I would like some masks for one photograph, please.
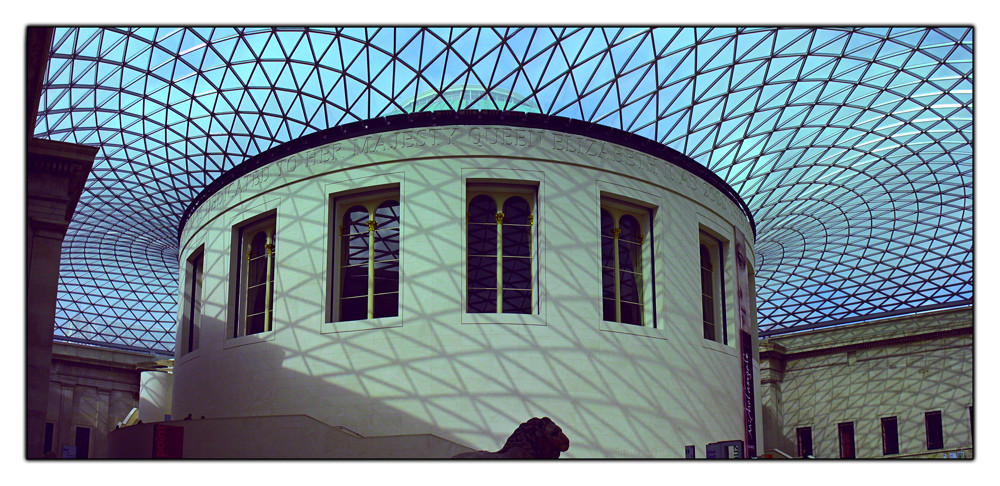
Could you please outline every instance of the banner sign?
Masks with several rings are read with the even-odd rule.
[[[184,427],[178,426],[170,426],[162,424],[155,424],[153,431],[153,445],[152,458],[182,458]]]
[[[735,230],[736,254],[736,263],[735,267],[737,287],[737,296],[739,327],[739,342],[741,358],[745,434],[746,446],[746,457],[753,458],[757,456],[756,445],[756,427],[753,368],[753,357],[752,326],[748,269],[746,255],[747,244],[742,232]]]

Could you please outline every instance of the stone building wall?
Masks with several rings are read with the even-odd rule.
[[[899,452],[888,457],[939,457],[959,450],[971,458],[973,395],[973,314],[972,307],[915,315],[767,338],[760,343],[764,444],[765,450],[778,450],[798,458],[797,428],[811,427],[813,455],[818,458],[840,458],[838,423],[853,422],[856,458],[883,457],[882,417],[897,417]],[[944,448],[928,451],[925,426],[925,412],[941,411]]]
[[[49,393],[46,423],[52,425],[51,449],[45,452],[50,456],[63,457],[63,446],[76,446],[77,429],[89,428],[89,446],[85,456],[91,458],[106,458],[106,436],[139,402],[140,371],[135,364],[154,359],[151,355],[68,343],[56,342],[53,346],[52,366],[49,383]],[[85,457],[84,451],[76,450],[76,457]]]

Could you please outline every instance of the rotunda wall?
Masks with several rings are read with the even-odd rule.
[[[550,416],[572,440],[567,457],[684,457],[684,445],[695,445],[703,458],[705,443],[744,438],[743,387],[737,332],[736,233],[747,239],[746,255],[753,267],[753,232],[739,207],[704,179],[640,151],[596,139],[551,130],[497,126],[443,126],[385,132],[322,145],[276,161],[246,175],[215,193],[191,215],[182,232],[180,261],[202,251],[201,318],[196,349],[187,352],[185,305],[180,305],[173,403],[173,416],[227,417],[301,414],[369,436],[429,433],[482,449],[497,449],[516,426],[531,416]],[[496,187],[523,191],[532,202],[532,313],[468,313],[467,218],[469,195]],[[336,271],[338,201],[383,192],[399,198],[399,315],[339,322]],[[602,309],[601,204],[644,216],[642,326],[606,321]],[[268,213],[275,217],[272,323],[268,331],[234,337],[234,289],[239,271],[233,248],[242,225]],[[724,343],[704,338],[698,242],[702,233],[721,241],[726,325]],[[181,302],[189,285],[190,265],[181,265]],[[753,392],[759,418],[759,388]]]

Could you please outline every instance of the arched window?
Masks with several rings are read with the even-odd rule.
[[[602,199],[601,215],[601,248],[603,320],[641,326],[644,325],[646,310],[644,296],[647,286],[644,278],[648,264],[642,257],[644,251],[652,251],[651,243],[645,236],[646,232],[641,221],[649,221],[649,211],[624,202]]]
[[[725,300],[723,262],[725,243],[714,236],[704,231],[699,232],[699,254],[701,293],[703,321],[703,338],[728,345],[725,310]]]
[[[534,217],[534,189],[529,187],[474,187],[470,187],[467,219],[467,298],[466,311],[470,313],[489,313],[532,314],[534,310],[534,250],[533,239]]]
[[[399,315],[399,234],[400,226],[398,192],[347,198],[337,202],[340,233],[338,257],[338,278],[333,287],[334,299],[337,304],[336,321],[348,321],[395,316]]]
[[[187,260],[184,290],[184,296],[181,334],[182,332],[183,345],[179,347],[180,353],[188,353],[196,350],[199,346],[202,315],[202,290],[203,274],[204,246],[201,246],[191,254]]]
[[[621,231],[618,238],[618,259],[620,298],[620,314],[622,323],[638,325],[642,325],[642,300],[641,295],[642,283],[642,261],[641,257],[642,237],[638,221],[631,215],[626,214],[619,219],[619,227]]]
[[[712,264],[712,260],[709,249],[703,244],[699,244],[700,259],[701,291],[703,315],[703,333],[705,339],[715,340],[715,325],[716,321],[715,314],[713,275],[714,268]]]
[[[272,327],[275,262],[276,255],[275,224],[276,219],[273,215],[246,225],[239,230],[239,255],[240,261],[237,267],[239,287],[236,296],[237,319],[231,337],[236,337],[270,331]]]

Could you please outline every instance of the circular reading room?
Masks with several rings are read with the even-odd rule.
[[[27,26],[25,33],[25,458],[30,459],[252,459],[801,458],[974,459],[974,25],[774,26],[683,26],[237,26]]]
[[[270,149],[227,172],[193,200],[180,225],[179,317],[171,402],[172,416],[211,416],[217,427],[210,441],[190,437],[205,457],[255,457],[254,447],[302,448],[295,456],[337,457],[328,433],[356,438],[353,453],[389,457],[447,457],[469,449],[495,449],[525,418],[546,416],[561,426],[572,445],[565,457],[679,457],[710,444],[734,440],[756,448],[755,416],[760,415],[753,272],[754,221],[746,205],[722,179],[680,153],[633,134],[589,123],[541,114],[462,111],[396,115],[328,129]]]

